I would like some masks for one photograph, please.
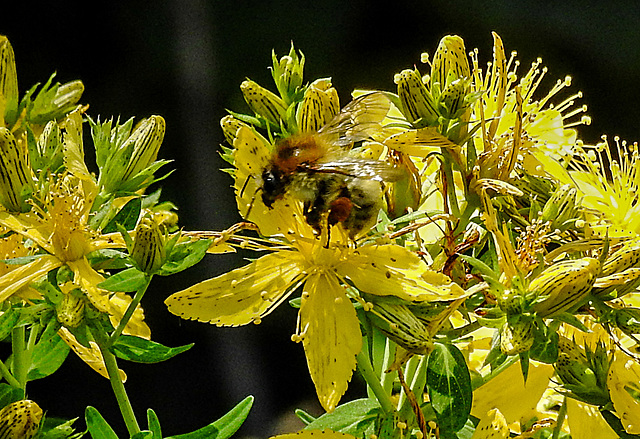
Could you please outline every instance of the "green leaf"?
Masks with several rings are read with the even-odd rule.
[[[118,231],[117,225],[119,224],[127,230],[134,230],[141,212],[142,202],[140,197],[131,200],[124,205],[107,225],[102,229],[103,233],[109,233]]]
[[[113,350],[116,356],[122,359],[142,363],[155,363],[167,360],[191,348],[194,344],[190,344],[174,348],[165,346],[156,342],[142,338],[128,335],[121,335],[113,346]]]
[[[152,409],[148,409],[147,414],[148,430],[152,432],[154,439],[162,439],[162,436],[160,424],[158,417]]]
[[[470,375],[463,355],[454,344],[444,344],[436,343],[428,358],[426,379],[430,401],[436,415],[439,427],[444,431],[450,433],[457,431],[464,427],[470,414],[472,398],[472,391]]]
[[[378,416],[380,407],[378,401],[372,398],[363,398],[348,402],[337,407],[333,412],[324,414],[306,426],[305,429],[309,430],[316,429],[320,430],[329,429],[351,434],[355,436],[360,436],[368,427],[374,423]]]
[[[211,244],[212,240],[197,240],[199,241],[179,243],[174,246],[167,259],[167,261],[156,274],[165,276],[174,274],[182,271],[198,263],[205,255],[207,250]]]
[[[93,439],[118,439],[117,435],[107,422],[102,416],[97,409],[91,406],[88,406],[85,411],[85,417],[87,428]]]
[[[4,312],[0,316],[0,340],[4,340],[6,338],[10,335],[12,330],[16,325],[20,317],[20,313],[14,308],[10,308]]]
[[[534,336],[534,343],[529,353],[531,359],[550,364],[557,362],[559,352],[558,347],[559,336],[556,331],[551,331],[543,323],[541,328],[535,331]]]
[[[18,401],[24,399],[24,391],[21,389],[13,387],[11,385],[4,383],[0,383],[0,407],[4,407],[13,402]]]
[[[84,434],[84,432],[77,432],[73,426],[73,423],[79,418],[75,418],[70,420],[51,417],[45,415],[37,435],[38,439],[80,439]]]
[[[31,365],[27,374],[28,380],[36,380],[50,375],[56,371],[64,362],[70,350],[70,348],[58,334],[57,331],[59,324],[52,320],[43,333],[34,347],[32,355]]]
[[[305,424],[305,426],[318,419],[305,411],[301,409],[296,409],[294,412],[297,417]]]
[[[155,436],[154,435],[151,431],[145,430],[137,433],[132,436],[131,435],[131,439],[154,439]]]
[[[254,396],[249,396],[239,403],[226,414],[219,419],[208,425],[200,429],[193,432],[170,437],[165,439],[228,439],[239,429],[248,415],[254,400]]]
[[[121,271],[102,282],[97,285],[99,287],[110,291],[119,292],[134,292],[145,286],[148,281],[148,276],[144,273],[134,267],[132,267]]]

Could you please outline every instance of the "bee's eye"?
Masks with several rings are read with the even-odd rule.
[[[262,175],[262,198],[263,202],[267,207],[271,207],[274,201],[282,195],[283,191],[283,185],[279,173],[274,172],[271,170],[265,170]]]
[[[262,176],[263,182],[263,191],[266,193],[271,193],[275,192],[278,184],[278,180],[275,174],[271,171],[265,171]]]

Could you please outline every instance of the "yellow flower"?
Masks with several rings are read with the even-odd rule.
[[[577,116],[586,111],[586,105],[574,108],[575,100],[582,96],[580,92],[574,94],[557,104],[550,104],[551,100],[560,92],[571,85],[571,77],[567,76],[564,80],[558,80],[555,85],[545,96],[538,100],[534,99],[534,94],[547,72],[547,68],[541,66],[542,62],[540,58],[533,62],[529,71],[518,79],[517,71],[520,65],[515,52],[507,59],[502,41],[498,35],[494,33],[494,59],[485,73],[480,70],[476,50],[472,57],[474,84],[475,92],[487,91],[477,102],[472,119],[486,121],[480,135],[474,136],[477,149],[490,155],[484,167],[497,166],[501,167],[499,178],[505,179],[513,169],[516,161],[520,160],[528,172],[538,174],[546,172],[560,178],[556,174],[563,174],[563,168],[558,162],[565,164],[571,156],[576,142],[576,132],[572,127],[582,124],[590,124],[590,119],[584,115],[575,120]],[[495,179],[499,175],[487,175]]]
[[[289,246],[282,245],[276,252],[265,255],[243,267],[205,281],[170,296],[165,302],[171,312],[184,318],[207,322],[221,326],[235,326],[259,322],[298,288],[302,287],[302,296],[297,334],[293,338],[303,343],[311,376],[321,403],[328,412],[333,410],[346,390],[356,363],[356,354],[361,350],[361,335],[358,320],[351,299],[361,300],[354,289],[347,286],[353,285],[360,291],[382,296],[392,295],[408,301],[451,300],[465,295],[465,291],[444,276],[430,276],[428,283],[423,276],[430,273],[420,258],[402,247],[392,244],[369,244],[357,247],[334,244],[327,248],[316,238],[297,237]]]
[[[508,425],[516,422],[525,423],[536,415],[536,406],[548,386],[554,370],[551,365],[531,361],[526,383],[522,375],[521,366],[517,363],[512,365],[478,389],[474,391],[474,396],[471,414],[481,419],[492,409],[498,409],[504,416]]]
[[[83,288],[91,302],[101,312],[108,312],[108,294],[97,287],[98,283],[104,281],[104,277],[93,269],[86,258],[87,254],[95,250],[107,248],[124,248],[125,244],[119,234],[101,235],[88,227],[89,212],[93,199],[88,197],[84,190],[85,182],[65,173],[50,188],[44,199],[42,208],[34,208],[31,212],[15,214],[4,211],[0,212],[0,225],[32,241],[47,253],[34,260],[11,271],[0,277],[0,301],[5,300],[24,286],[52,270],[66,264],[74,273],[76,284]]]
[[[638,236],[640,232],[640,206],[637,200],[637,192],[640,185],[640,163],[637,143],[629,145],[615,137],[613,144],[603,137],[603,142],[593,147],[579,145],[576,149],[577,156],[571,164],[570,176],[582,196],[582,205],[594,211],[592,226],[596,233],[602,235],[608,232],[609,237],[621,237]]]
[[[640,434],[640,366],[636,359],[630,357],[620,350],[617,350],[614,354],[614,359],[611,364],[607,380],[607,384],[615,412],[620,418],[623,427],[628,434]]]

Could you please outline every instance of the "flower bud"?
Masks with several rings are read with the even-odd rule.
[[[439,84],[439,90],[445,90],[449,84],[459,79],[467,79],[471,76],[469,64],[463,40],[460,36],[449,35],[442,38],[436,51],[431,66],[431,85]]]
[[[418,71],[406,69],[396,75],[395,81],[398,89],[398,95],[401,105],[401,110],[406,119],[417,128],[421,128],[437,124],[438,116],[432,96],[424,83]]]
[[[278,91],[287,105],[292,103],[303,82],[303,72],[305,59],[304,55],[300,52],[301,58],[297,54],[292,43],[290,51],[288,55],[283,57],[278,60],[274,51],[272,51],[272,59],[273,63],[272,74]]]
[[[405,349],[410,352],[418,354],[424,354],[429,352],[432,346],[432,342],[427,327],[404,305],[381,302],[374,304],[370,311],[371,320],[375,326],[392,340]]]
[[[303,133],[316,132],[334,118],[340,109],[339,100],[337,92],[333,87],[329,79],[318,79],[308,86],[305,92],[304,97],[298,109],[297,116],[299,131]]]
[[[53,172],[57,171],[63,164],[64,159],[63,148],[63,136],[58,124],[56,121],[49,121],[43,130],[37,141],[37,148],[40,159],[40,169],[47,169]]]
[[[136,263],[140,271],[151,274],[158,270],[162,266],[166,260],[165,239],[160,225],[151,216],[146,216],[141,219],[136,228],[136,233],[133,248],[131,251],[131,257]]]
[[[21,400],[12,403],[4,407],[0,412],[0,438],[5,439],[30,439],[34,437],[38,431],[43,415],[42,409],[34,402],[30,400]]]
[[[59,86],[53,99],[52,104],[55,108],[64,113],[70,112],[79,101],[84,91],[84,84],[79,80],[74,80]]]
[[[249,127],[249,125],[242,121],[231,115],[227,115],[221,119],[220,124],[224,135],[229,145],[233,145],[235,140],[237,131],[241,127]]]
[[[540,218],[543,222],[550,221],[552,229],[565,230],[569,221],[575,219],[578,213],[577,198],[577,191],[575,187],[567,184],[559,187],[553,192],[552,196],[548,199],[543,208]]]
[[[534,331],[535,327],[532,320],[523,316],[520,316],[515,318],[510,319],[502,326],[500,334],[500,347],[502,352],[506,355],[515,355],[529,350],[533,345],[535,337]]]
[[[633,239],[635,240],[626,241],[621,248],[617,250],[607,257],[602,267],[602,276],[607,276],[616,273],[622,272],[630,268],[640,267],[640,239]]]
[[[271,123],[279,127],[286,114],[287,106],[283,100],[272,92],[259,85],[255,82],[250,80],[244,80],[240,87],[244,98],[251,110]]]
[[[573,341],[561,336],[558,343],[559,354],[555,366],[556,372],[564,387],[576,398],[590,404],[601,406],[610,402],[606,384],[610,360],[603,344],[598,342],[594,351],[585,346],[585,352]]]
[[[600,263],[597,259],[587,257],[575,260],[565,260],[552,265],[539,274],[529,285],[529,291],[536,292],[539,297],[545,299],[533,306],[533,310],[543,317],[550,317],[579,305],[588,294],[600,272]]]
[[[25,152],[20,149],[13,134],[6,127],[0,127],[0,201],[5,208],[11,212],[22,212],[26,207],[24,202],[30,195],[33,189],[33,182],[31,176],[31,171],[28,166]]]
[[[613,311],[614,315],[614,322],[616,326],[626,334],[640,334],[640,308],[630,307],[626,307],[621,309],[617,309]]]
[[[17,112],[19,101],[16,66],[15,61],[15,56],[11,45],[7,37],[0,35],[0,126],[5,125],[10,126],[14,124],[18,116]]]
[[[76,328],[81,324],[84,318],[84,313],[85,303],[84,299],[73,291],[63,294],[62,299],[55,307],[57,319],[63,326],[69,328]]]
[[[454,119],[458,118],[466,112],[469,108],[470,104],[467,98],[468,93],[470,89],[470,84],[468,79],[458,79],[448,84],[439,97],[438,102],[438,110],[442,116],[448,119]]]
[[[129,180],[145,169],[155,161],[160,147],[164,138],[165,130],[165,120],[160,116],[155,115],[141,121],[137,126],[127,141],[123,148],[127,148],[127,144],[133,144],[131,155],[122,177],[123,181]]]

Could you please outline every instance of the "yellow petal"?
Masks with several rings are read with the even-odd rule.
[[[355,437],[349,434],[331,431],[333,430],[305,430],[295,433],[279,435],[270,437],[270,439],[313,439],[317,438],[330,439],[355,439]]]
[[[21,266],[0,277],[0,302],[5,300],[15,293],[23,287],[28,285],[34,280],[46,274],[50,271],[60,266],[61,262],[53,256],[49,255],[45,255],[27,264]]]
[[[264,256],[243,267],[202,282],[170,296],[165,302],[170,312],[185,319],[196,320],[224,326],[236,326],[254,322],[258,323],[261,318],[269,313],[290,294],[295,280],[301,274],[299,253],[290,251],[278,251]]]
[[[270,164],[271,150],[268,141],[251,129],[246,127],[240,127],[237,132],[235,142],[234,165],[236,166],[235,179],[236,200],[239,212],[246,220],[251,221],[257,225],[263,236],[284,235],[292,232],[298,235],[313,236],[313,232],[311,228],[304,220],[300,203],[287,196],[276,201],[271,209],[266,207],[262,201],[260,185],[262,172]]]
[[[418,256],[402,247],[394,244],[364,246],[354,251],[347,260],[336,267],[338,273],[351,279],[359,290],[372,294],[384,296],[393,295],[409,301],[425,301],[452,300],[463,296],[467,293],[458,285],[454,283],[446,276],[428,271],[426,265]]]
[[[567,398],[566,402],[567,406],[567,419],[572,439],[590,439],[594,438],[603,439],[615,439],[619,437],[604,419],[597,407],[575,400],[571,398]]]
[[[21,235],[33,240],[41,247],[47,251],[53,254],[53,246],[50,241],[50,237],[53,230],[49,227],[38,217],[30,213],[14,215],[6,211],[0,211],[0,225],[12,230]]]
[[[125,327],[123,334],[136,336],[147,339],[151,339],[150,329],[144,321],[144,313],[142,308],[139,304]],[[115,327],[117,327],[132,300],[131,296],[130,296],[125,293],[114,293],[109,299],[110,310],[108,311],[111,323]]]
[[[525,385],[519,362],[514,364],[475,391],[473,401],[471,415],[481,418],[490,410],[496,408],[503,414],[508,424],[515,422],[525,422],[535,415],[535,408],[543,393],[548,386],[549,380],[554,372],[553,366],[531,361],[527,380]]]
[[[91,347],[90,349],[78,343],[73,335],[66,328],[62,327],[58,332],[61,337],[84,362],[101,375],[106,378],[109,378],[103,358],[98,345],[92,341],[90,343]],[[126,376],[125,372],[119,369],[120,378],[122,382],[126,382]]]
[[[359,323],[355,310],[335,276],[323,274],[315,274],[307,280],[302,298],[300,312],[301,334],[311,377],[315,385],[317,394],[321,404],[326,411],[330,412],[334,410],[346,390],[356,365],[356,356],[361,350],[362,341]]]
[[[83,257],[84,258],[73,261],[69,261],[65,264],[71,269],[74,274],[74,280],[86,293],[90,301],[100,312],[110,313],[109,297],[110,293],[96,286],[106,279],[90,265],[87,259]]]
[[[623,426],[627,433],[634,434],[640,434],[640,401],[632,396],[627,389],[634,391],[637,395],[640,391],[640,364],[619,350],[614,353],[614,359],[609,369],[607,381],[607,385],[616,414],[620,417]]]
[[[509,428],[505,418],[500,411],[496,409],[492,409],[482,418],[477,426],[471,439],[503,439],[509,437]]]

